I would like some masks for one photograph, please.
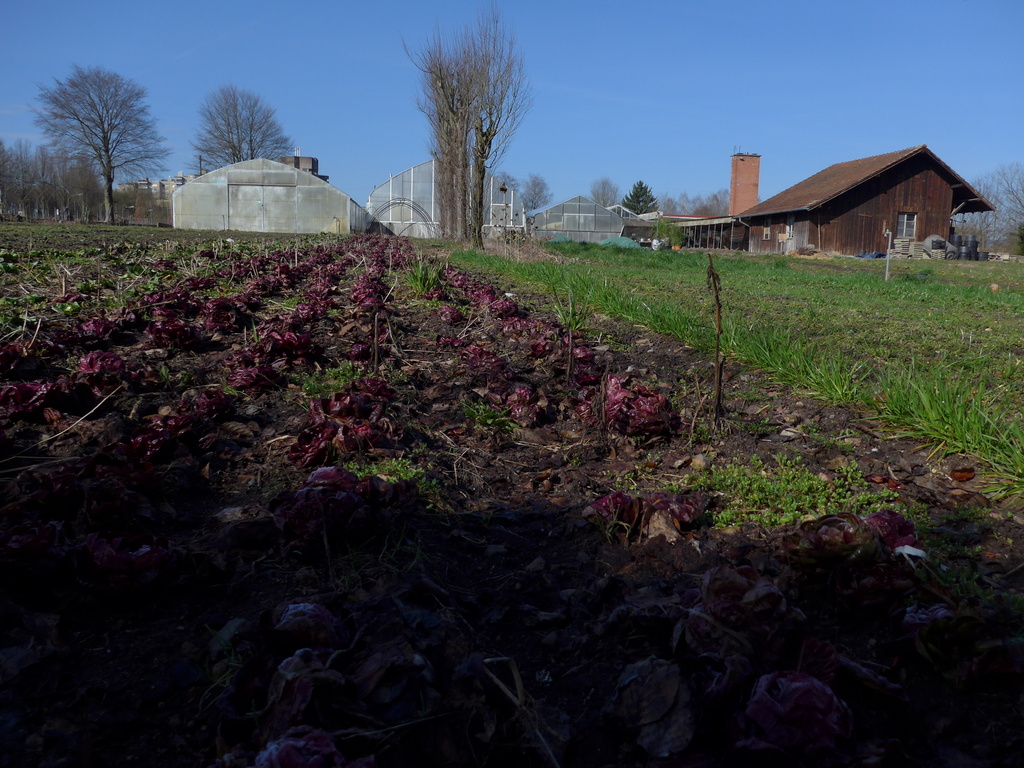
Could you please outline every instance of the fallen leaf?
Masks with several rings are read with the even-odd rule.
[[[962,467],[960,468],[956,468],[951,471],[950,475],[953,480],[957,482],[966,482],[972,480],[975,476],[975,469],[972,467]]]

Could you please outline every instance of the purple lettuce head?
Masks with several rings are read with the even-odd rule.
[[[702,517],[708,506],[708,498],[700,493],[678,494],[665,491],[659,491],[642,498],[641,505],[644,514],[659,512],[663,513],[672,520],[678,528],[691,528]]]
[[[271,620],[275,634],[280,640],[285,641],[293,650],[318,647],[336,649],[343,640],[347,640],[342,624],[325,606],[316,603],[304,602],[287,602],[277,606],[272,613]]]
[[[450,305],[445,305],[438,311],[443,322],[452,325],[465,322],[465,317],[461,310],[454,306]]]
[[[583,516],[587,518],[597,517],[606,522],[620,522],[630,526],[634,525],[639,519],[640,515],[639,503],[632,497],[620,491],[616,491],[593,502],[584,509]]]
[[[822,567],[846,563],[871,562],[875,559],[878,549],[878,532],[862,518],[852,513],[842,513],[803,522],[797,530],[783,538],[783,547],[793,561],[799,564]]]
[[[779,671],[762,676],[755,684],[741,721],[747,736],[738,746],[752,750],[768,750],[782,752],[795,758],[819,758],[823,760],[841,750],[845,742],[852,734],[852,716],[847,705],[834,694],[830,687],[813,676],[793,671]]]
[[[337,748],[331,736],[326,731],[308,726],[299,726],[288,730],[279,738],[268,743],[255,759],[255,768],[371,768],[376,764],[373,758],[366,758],[356,761],[347,761]]]
[[[906,519],[902,514],[892,510],[887,510],[869,515],[865,518],[866,522],[877,530],[888,547],[893,550],[901,546],[916,546],[917,540],[915,534],[914,524]]]
[[[681,422],[678,414],[664,395],[641,385],[627,387],[623,379],[617,376],[608,376],[605,392],[605,415],[609,427],[627,436],[669,436],[678,432]]]

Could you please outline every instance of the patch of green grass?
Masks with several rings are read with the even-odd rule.
[[[473,403],[464,405],[464,410],[467,420],[487,431],[499,434],[510,432],[516,426],[514,421],[509,417],[509,409],[497,409],[486,403]]]
[[[883,281],[884,264],[858,259],[809,260],[776,255],[720,254],[716,259],[724,311],[723,348],[729,358],[765,371],[784,383],[833,403],[872,410],[892,426],[930,441],[941,450],[962,451],[972,455],[993,481],[988,490],[998,496],[1024,496],[1024,379],[1019,330],[1024,314],[1024,264],[894,261],[891,281]],[[669,335],[701,351],[713,351],[712,308],[706,290],[703,254],[688,252],[626,252],[575,243],[552,245],[558,260],[518,262],[468,251],[452,255],[458,263],[505,275],[556,294],[571,287],[587,294],[593,310]]]
[[[301,383],[302,392],[312,398],[325,398],[344,390],[351,382],[364,376],[364,372],[354,364],[345,363],[339,366],[311,373]]]
[[[443,274],[447,266],[446,262],[436,260],[425,257],[420,257],[412,262],[409,268],[408,279],[409,284],[414,294],[420,296],[442,289],[444,285]]]
[[[755,456],[750,463],[724,465],[696,475],[692,484],[695,489],[720,494],[725,506],[714,514],[716,526],[725,526],[752,523],[766,528],[796,523],[805,518],[847,512],[867,514],[891,507],[897,494],[889,491],[877,493],[867,491],[867,484],[854,462],[849,463],[836,472],[835,477],[829,482],[789,459],[782,458],[776,467],[768,468]]]

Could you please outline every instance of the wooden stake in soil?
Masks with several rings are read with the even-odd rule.
[[[714,421],[716,425],[724,412],[722,405],[722,385],[724,361],[721,351],[722,321],[722,309],[720,297],[721,283],[720,278],[714,267],[712,254],[707,252],[708,259],[707,282],[709,291],[713,294],[715,306],[715,349],[714,378],[714,404],[713,409]]]

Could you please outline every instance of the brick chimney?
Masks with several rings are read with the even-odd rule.
[[[760,154],[737,153],[732,155],[729,213],[730,216],[736,216],[758,203]]]

